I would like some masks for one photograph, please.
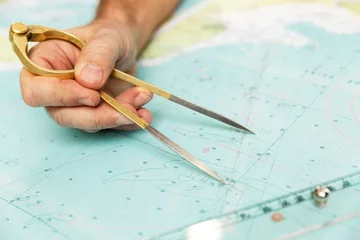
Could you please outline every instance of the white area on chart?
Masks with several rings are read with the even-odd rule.
[[[309,22],[321,28],[330,33],[337,34],[351,34],[360,32],[360,18],[348,10],[332,5],[309,3],[303,3],[299,4],[286,4],[275,6],[268,6],[260,8],[243,11],[238,13],[228,14],[219,12],[219,16],[210,16],[218,19],[218,24],[222,24],[227,29],[218,35],[194,45],[185,47],[178,51],[173,53],[167,57],[155,59],[144,59],[139,62],[144,66],[152,66],[160,64],[171,59],[180,54],[191,52],[203,48],[235,43],[275,43],[299,47],[310,45],[318,47],[315,41],[301,34],[289,29],[289,25],[301,22]],[[263,16],[261,19],[257,16]],[[174,23],[169,22],[170,25]]]

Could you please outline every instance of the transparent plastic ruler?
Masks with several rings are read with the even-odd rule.
[[[360,171],[325,182],[312,186],[287,194],[243,208],[218,216],[214,218],[203,221],[204,222],[215,219],[222,223],[222,227],[230,226],[236,224],[238,224],[274,211],[278,211],[307,201],[314,201],[313,192],[319,187],[328,189],[331,193],[340,191],[351,187],[360,184]],[[186,239],[187,230],[194,224],[182,227],[166,233],[148,238],[145,240],[161,240],[174,239],[178,240],[182,239]]]

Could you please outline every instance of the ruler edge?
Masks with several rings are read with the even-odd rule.
[[[229,212],[194,223],[188,224],[182,227],[177,228],[157,235],[157,236],[142,238],[142,240],[155,240],[161,238],[168,237],[189,228],[189,227],[206,222],[219,219],[224,218],[233,214],[237,214],[238,212],[242,212],[251,209],[257,208],[260,206],[264,206],[269,203],[270,203],[293,196],[300,195],[305,192],[315,190],[317,186],[326,187],[330,184],[335,182],[344,181],[347,179],[357,176],[360,176],[360,170],[352,173],[339,177],[317,184],[304,188],[282,195],[271,199],[260,202],[259,203],[240,208]],[[283,208],[291,207],[301,203],[306,202],[306,200],[287,206]],[[350,185],[341,189],[335,191],[340,191],[359,184],[354,185]],[[240,222],[241,221],[237,221],[232,224],[223,225],[222,227],[227,227]],[[269,212],[263,213],[266,214],[272,212],[271,209]],[[256,216],[250,219],[258,217]],[[248,218],[244,220],[249,220]],[[181,239],[176,239],[179,240]]]

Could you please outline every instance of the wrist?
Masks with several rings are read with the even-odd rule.
[[[117,26],[121,28],[125,27],[129,29],[133,36],[137,46],[138,51],[141,51],[147,40],[153,31],[154,30],[153,21],[150,20],[149,17],[145,17],[145,11],[130,11],[134,9],[132,9],[122,5],[122,1],[118,1],[114,2],[110,0],[111,1],[103,1],[103,4],[100,5],[95,18],[93,22],[110,22],[114,23],[113,26]]]

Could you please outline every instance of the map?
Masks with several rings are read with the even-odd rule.
[[[12,51],[7,31],[14,21],[63,29],[85,24],[92,19],[98,2],[94,0],[65,0],[61,1],[29,0],[0,0],[0,72],[2,87],[0,104],[0,240],[27,239],[88,239],[184,239],[167,237],[183,228],[290,193],[360,171],[360,2],[335,0],[185,0],[170,19],[154,34],[149,45],[139,59],[137,76],[178,96],[231,118],[253,131],[255,135],[243,133],[190,110],[156,96],[146,107],[154,114],[153,126],[218,173],[229,184],[223,185],[197,170],[145,131],[120,132],[106,131],[93,134],[57,126],[41,108],[30,108],[22,101],[19,83],[20,62]],[[330,196],[328,206],[321,209],[308,202],[277,211],[282,221],[273,221],[271,212],[225,229],[207,236],[217,225],[214,221],[201,230],[200,236],[186,239],[278,239],[289,234],[337,219],[359,211],[360,188],[355,187]],[[295,239],[360,239],[360,218],[350,220],[303,234]]]

